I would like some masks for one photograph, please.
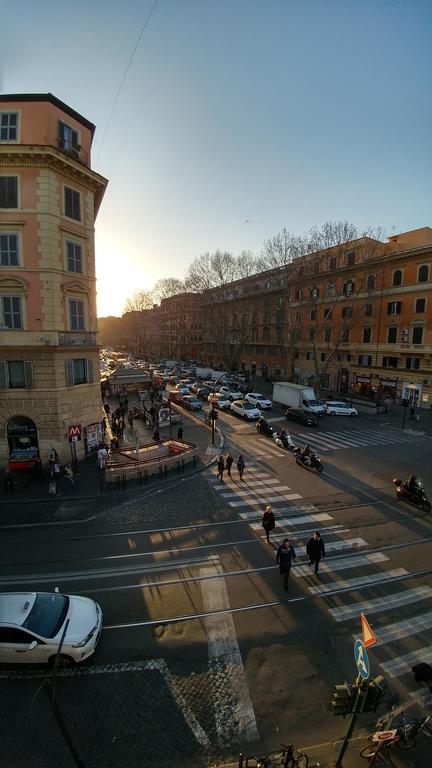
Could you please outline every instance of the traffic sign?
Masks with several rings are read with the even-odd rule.
[[[215,394],[210,394],[208,397],[208,402],[213,403],[217,403],[219,399],[217,395]]]
[[[361,622],[362,632],[363,644],[365,648],[375,644],[377,640],[376,636],[370,626],[364,614],[361,612]]]
[[[68,429],[68,433],[69,439],[72,442],[80,441],[81,439],[82,428],[80,424],[77,424],[73,425],[69,425]]]
[[[362,640],[357,639],[354,644],[354,654],[357,667],[359,673],[363,679],[367,679],[370,673],[369,662],[367,652]]]

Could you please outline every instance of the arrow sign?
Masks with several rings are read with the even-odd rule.
[[[376,643],[377,639],[366,618],[362,612],[361,615],[361,622],[363,642],[364,647],[366,648]]]
[[[367,652],[361,640],[357,639],[354,645],[354,653],[355,659],[359,674],[364,679],[368,679],[370,670],[369,666],[369,662]]]

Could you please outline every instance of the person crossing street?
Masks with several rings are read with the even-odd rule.
[[[309,565],[314,567],[314,575],[320,578],[318,573],[319,565],[321,558],[325,558],[325,547],[319,531],[315,531],[312,536],[307,543],[306,550],[307,555],[309,560]]]
[[[296,559],[296,554],[294,546],[291,543],[288,538],[285,538],[283,542],[278,548],[276,556],[276,563],[279,567],[280,574],[284,584],[285,590],[288,591],[288,584],[292,562],[292,561]]]

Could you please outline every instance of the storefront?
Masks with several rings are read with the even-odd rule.
[[[404,382],[402,386],[402,399],[407,399],[411,407],[419,407],[421,403],[422,384],[418,383],[406,383]]]
[[[355,395],[362,397],[371,397],[371,377],[363,376],[356,376],[355,385]]]
[[[380,382],[380,388],[379,392],[381,399],[390,400],[396,400],[397,392],[397,381],[383,378]]]
[[[8,421],[7,428],[7,437],[9,449],[9,469],[19,471],[29,469],[32,465],[32,459],[39,456],[39,450],[37,428],[34,422],[30,419],[24,416],[15,416]]]

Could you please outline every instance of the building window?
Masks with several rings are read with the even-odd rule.
[[[373,304],[365,304],[364,307],[364,312],[366,316],[372,316],[373,312]]]
[[[73,331],[85,331],[84,308],[84,301],[80,300],[73,299],[69,299],[70,325],[70,329]]]
[[[297,300],[301,300],[302,298],[302,289],[300,288],[295,291],[295,299]]]
[[[327,287],[327,295],[331,297],[335,296],[336,294],[336,284],[332,282],[333,283],[329,283]]]
[[[417,298],[415,302],[415,312],[418,313],[424,313],[426,310],[426,299],[424,298]]]
[[[371,343],[372,329],[371,327],[365,327],[363,330],[363,343]]]
[[[0,141],[17,141],[18,137],[18,112],[0,112]]]
[[[400,286],[402,283],[402,272],[401,270],[397,270],[393,273],[392,284],[395,287]]]
[[[18,176],[0,176],[0,208],[6,209],[11,208],[11,209],[18,208]]]
[[[59,148],[68,151],[76,152],[78,153],[80,149],[78,142],[78,132],[74,129],[61,121],[59,121],[58,130]]]
[[[428,282],[429,278],[429,269],[428,265],[423,265],[419,267],[418,278],[418,282],[421,283]]]
[[[82,249],[81,245],[75,242],[71,241],[67,241],[66,245],[67,249],[67,267],[68,271],[76,273],[82,274]]]
[[[263,335],[263,341],[269,341],[270,339],[270,330],[269,326],[264,326],[263,328],[263,332],[262,337]]]
[[[278,344],[281,344],[283,341],[283,326],[277,326],[276,329],[276,340]]]
[[[319,289],[316,287],[314,287],[310,289],[310,294],[311,298],[318,298],[319,294]]]
[[[375,288],[376,280],[376,276],[372,274],[373,275],[369,275],[367,279],[367,288],[368,290],[372,290]]]
[[[372,356],[368,355],[360,355],[358,359],[358,364],[361,366],[371,366],[372,362]]]
[[[334,256],[330,258],[329,265],[329,269],[333,271],[336,269],[336,262],[337,264],[336,257]]]
[[[317,317],[317,313],[315,309],[312,309],[310,313],[310,319],[311,321],[315,321]]]
[[[350,339],[350,330],[348,329],[344,329],[342,334],[341,341],[343,343],[349,343]]]
[[[324,338],[325,342],[331,342],[331,328],[325,328],[324,333]]]
[[[315,261],[313,267],[313,271],[315,274],[319,272],[320,268],[320,266],[319,261]]]
[[[354,291],[354,283],[351,281],[346,282],[343,287],[345,295],[347,296],[352,295],[352,294]]]
[[[332,310],[330,309],[324,309],[324,318],[330,320],[332,317]]]
[[[353,266],[355,263],[355,253],[354,251],[347,254],[347,266]]]
[[[312,351],[307,351],[305,355],[305,359],[309,361],[312,361],[314,359],[314,355]]]
[[[422,344],[423,336],[423,327],[421,326],[417,326],[413,328],[412,333],[412,343],[415,344]]]
[[[398,364],[398,358],[396,357],[388,356],[384,356],[383,359],[382,363],[383,367],[388,368],[397,368]]]
[[[75,190],[65,186],[64,191],[65,215],[68,217],[81,222],[81,196],[79,192]]]
[[[342,318],[351,317],[352,315],[352,308],[350,307],[343,307],[342,310]]]
[[[402,303],[399,301],[395,301],[393,302],[388,302],[387,316],[388,315],[398,315],[401,313],[401,309]]]
[[[327,354],[323,352],[321,352],[320,357],[321,362],[325,362],[327,358]]]
[[[398,328],[396,327],[389,327],[388,330],[388,343],[395,343],[397,342],[397,338]]]
[[[2,296],[2,322],[8,329],[23,329],[23,323],[21,297],[17,296]]]
[[[405,364],[406,369],[417,370],[420,368],[420,358],[410,358],[410,357],[406,359],[406,366]]]
[[[33,388],[33,365],[31,361],[0,361],[0,388]]]
[[[19,246],[18,235],[15,233],[0,232],[0,266],[6,267],[19,266]]]
[[[304,273],[304,266],[300,266],[298,272],[299,277],[303,277]]]
[[[67,386],[72,386],[81,384],[92,383],[94,382],[93,373],[93,361],[89,359],[73,359],[71,360],[67,360],[65,364],[66,368],[66,382]]]
[[[315,335],[315,328],[309,328],[309,339],[311,342],[314,341]]]

